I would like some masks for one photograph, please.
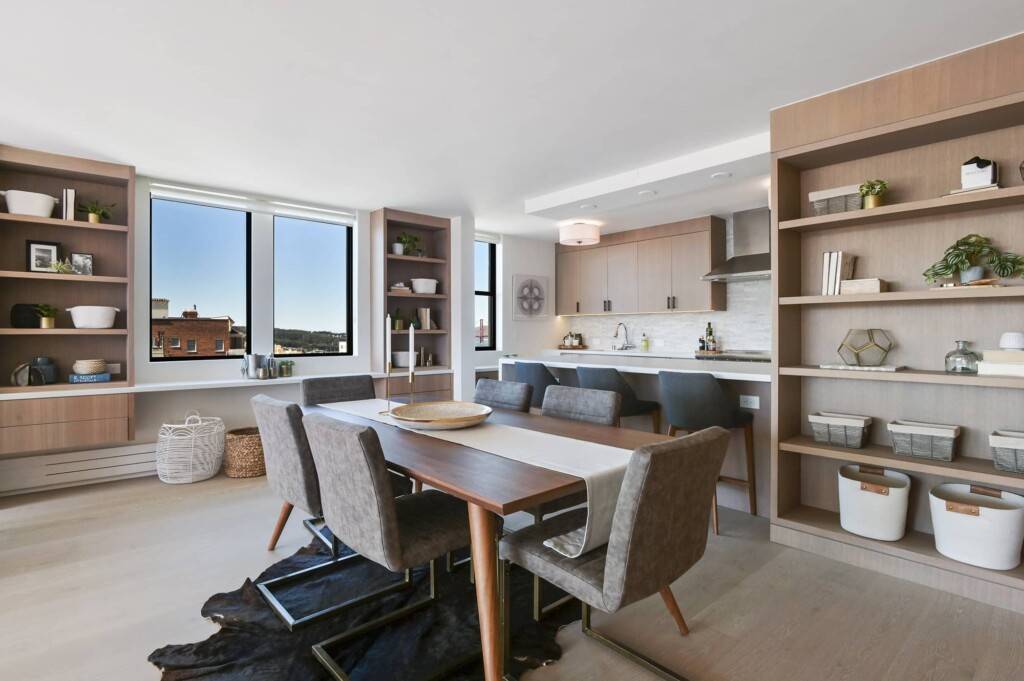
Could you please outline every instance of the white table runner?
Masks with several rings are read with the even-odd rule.
[[[588,502],[587,525],[563,535],[546,540],[545,545],[568,557],[576,557],[606,544],[610,535],[612,520],[625,471],[632,451],[496,423],[485,422],[477,426],[460,430],[430,431],[419,430],[415,432],[526,463],[582,478],[586,482]],[[379,414],[388,407],[384,400],[373,399],[322,404],[323,408],[347,413],[408,430],[415,430],[389,416]]]

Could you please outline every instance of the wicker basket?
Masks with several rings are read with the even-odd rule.
[[[821,412],[808,415],[815,441],[841,447],[852,448],[862,448],[865,444],[867,431],[872,421],[872,417],[825,412]]]
[[[894,454],[949,462],[954,458],[956,441],[961,427],[910,421],[893,421],[888,423]]]
[[[216,417],[202,417],[196,412],[190,412],[183,423],[163,424],[159,430],[156,454],[156,463],[158,475],[162,482],[174,484],[191,483],[211,478],[220,470],[224,455],[225,430],[223,421]]]
[[[991,433],[989,439],[995,469],[1016,473],[1024,473],[1024,432],[998,430]]]
[[[244,478],[259,477],[266,474],[264,456],[261,438],[256,427],[234,429],[226,433],[225,443],[224,473],[227,477],[236,478]]]

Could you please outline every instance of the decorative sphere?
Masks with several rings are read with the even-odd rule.
[[[838,354],[847,365],[854,366],[879,366],[884,362],[889,352],[895,345],[894,341],[888,333],[881,329],[850,329],[838,349]]]

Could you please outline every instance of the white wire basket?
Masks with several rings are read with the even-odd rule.
[[[225,444],[225,427],[222,419],[217,417],[202,417],[198,412],[192,411],[187,414],[183,423],[164,423],[159,430],[156,454],[157,475],[162,482],[173,484],[192,483],[210,478],[218,473],[223,463]]]

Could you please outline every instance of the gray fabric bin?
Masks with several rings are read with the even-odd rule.
[[[825,412],[819,412],[808,416],[815,442],[848,448],[861,448],[867,443],[867,431],[872,421],[871,417]]]
[[[999,470],[1015,473],[1024,473],[1024,432],[1001,430],[997,430],[990,434],[989,438],[994,467]]]
[[[898,455],[950,462],[955,455],[956,442],[961,427],[910,421],[894,421],[889,423],[888,428],[891,437],[894,453]]]

